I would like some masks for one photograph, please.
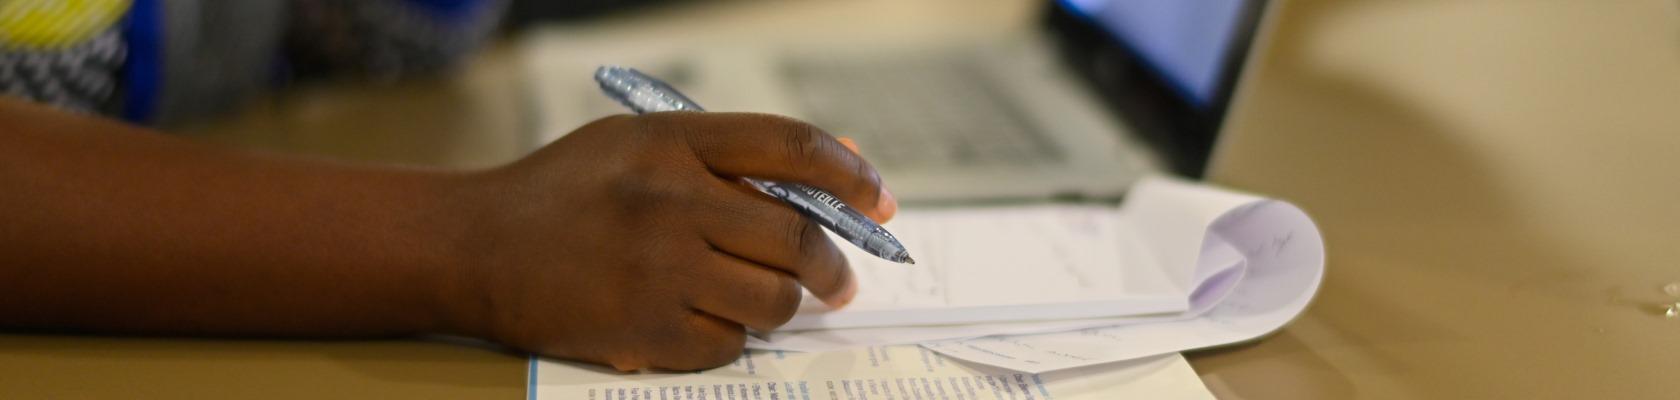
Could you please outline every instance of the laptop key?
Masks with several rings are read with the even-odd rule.
[[[1063,156],[1052,140],[1042,134],[1008,99],[992,87],[991,77],[972,66],[972,57],[953,54],[890,59],[794,59],[784,62],[783,71],[811,121],[837,134],[857,137],[877,167],[937,167],[1026,166],[1060,162]]]

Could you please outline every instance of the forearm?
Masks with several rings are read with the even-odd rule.
[[[111,122],[61,114],[9,100],[0,100],[0,328],[175,334],[242,334],[304,336],[347,336],[416,333],[453,329],[445,311],[459,287],[456,239],[465,218],[455,200],[460,174],[330,163],[240,152],[194,143]]]

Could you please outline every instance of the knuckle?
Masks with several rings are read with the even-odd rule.
[[[681,320],[683,316],[666,314],[658,316],[659,322],[648,328],[641,334],[643,341],[643,347],[647,348],[649,354],[664,354],[669,352],[668,346],[673,343],[680,343],[691,336],[686,328],[676,322]]]
[[[861,158],[856,156],[819,127],[802,121],[782,116],[766,115],[767,124],[780,134],[786,148],[788,168],[795,173],[817,179],[824,179],[837,174],[846,175],[838,186],[830,189],[839,189],[862,195],[871,195],[878,192],[881,179],[877,171]],[[833,171],[818,171],[824,167],[836,169]]]
[[[727,364],[739,358],[742,354],[745,343],[745,334],[737,333],[735,334],[721,334],[711,340],[709,345],[699,349],[700,357],[698,361],[703,366],[700,368],[709,368]]]
[[[657,215],[662,211],[685,210],[693,206],[693,202],[685,201],[688,197],[694,196],[696,191],[692,189],[695,183],[693,179],[674,172],[663,163],[651,159],[625,164],[626,171],[613,178],[607,184],[608,195],[613,198],[615,207],[623,208],[632,215],[650,216]]]
[[[686,160],[700,160],[721,158],[725,152],[727,137],[710,131],[709,125],[696,123],[695,118],[706,118],[708,114],[699,114],[691,112],[661,112],[641,115],[646,119],[644,130],[652,140],[663,145],[661,149],[666,150],[665,154],[670,158]]]
[[[774,299],[771,303],[772,309],[769,321],[771,325],[762,329],[767,331],[784,325],[793,318],[799,307],[802,297],[802,290],[798,283],[790,277],[779,276]]]
[[[796,251],[791,267],[799,279],[817,290],[828,289],[844,282],[849,272],[844,256],[834,245],[826,234],[818,225],[803,218],[798,218],[801,223],[789,236],[792,248]],[[802,293],[795,290],[792,294],[794,306],[797,307],[798,299]]]
[[[795,255],[791,261],[795,270],[802,270],[812,262],[813,249],[821,244],[816,241],[827,240],[820,228],[813,222],[794,213],[790,212],[784,217],[788,220],[783,224],[786,228],[783,236],[786,241],[786,248],[793,250]]]
[[[801,174],[811,173],[823,155],[832,153],[837,143],[827,138],[827,134],[814,126],[806,123],[784,118],[778,117],[782,122],[778,127],[786,147],[791,170]]]
[[[737,329],[733,330],[701,331],[690,332],[686,340],[668,342],[665,348],[670,350],[664,353],[663,367],[678,370],[696,370],[707,369],[725,365],[738,359],[741,355],[745,345],[745,336],[743,331]]]
[[[826,267],[829,280],[825,283],[832,289],[837,290],[850,279],[851,271],[844,258],[837,250],[833,255]]]
[[[633,204],[645,201],[649,199],[657,199],[663,196],[656,185],[651,184],[648,180],[640,179],[635,179],[631,177],[623,177],[614,180],[610,185],[610,190],[614,197],[624,203]]]
[[[672,168],[672,160],[656,148],[652,149],[643,148],[619,155],[619,161],[605,167],[610,180],[606,183],[611,195],[622,204],[644,204],[651,201],[666,201],[682,191],[680,187],[685,183],[683,176]],[[646,142],[639,145],[645,147]]]
[[[665,301],[682,302],[686,301],[692,289],[683,285],[688,283],[692,271],[700,267],[696,257],[687,257],[687,250],[680,244],[680,240],[673,240],[671,231],[656,229],[645,229],[635,233],[643,237],[644,248],[637,257],[639,261],[634,269],[626,272],[632,273],[632,281],[628,282],[641,295],[656,301]]]
[[[654,180],[646,179],[637,179],[631,176],[626,176],[615,180],[609,184],[610,196],[614,198],[614,205],[626,214],[631,216],[648,215],[648,213],[662,210],[664,205],[672,201],[670,193]]]
[[[720,266],[718,258],[708,244],[701,240],[696,240],[681,231],[668,231],[659,233],[665,236],[658,239],[662,247],[647,249],[650,251],[662,253],[660,262],[656,272],[657,276],[649,276],[647,281],[643,283],[644,291],[658,290],[669,294],[666,300],[674,301],[686,306],[692,306],[696,299],[722,289],[709,284],[717,280]]]

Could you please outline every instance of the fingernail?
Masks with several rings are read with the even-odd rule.
[[[883,223],[892,219],[899,207],[898,203],[894,195],[883,185],[879,196],[876,209],[880,219],[877,223]]]
[[[832,300],[825,302],[833,309],[841,309],[850,303],[856,296],[858,289],[858,284],[854,275],[848,275],[848,280],[841,292],[834,296]]]
[[[878,199],[876,210],[870,217],[877,223],[883,223],[891,219],[896,212],[898,206],[896,200],[889,191],[883,187],[880,195]],[[854,140],[848,137],[838,137],[835,139],[856,154],[861,155],[858,147]]]
[[[630,361],[619,359],[621,360],[612,360],[608,362],[613,368],[622,373],[628,373],[635,372],[641,369],[636,363],[628,362]]]
[[[855,154],[861,155],[860,151],[855,142],[851,138],[847,137],[838,137],[837,140]]]

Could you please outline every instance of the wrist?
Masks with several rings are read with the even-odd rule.
[[[488,339],[494,339],[489,316],[493,309],[480,263],[483,258],[482,245],[474,238],[482,238],[483,214],[492,208],[481,193],[486,173],[448,173],[435,177],[430,197],[434,205],[426,207],[425,215],[418,216],[418,224],[426,233],[426,246],[436,250],[435,259],[425,267],[427,297],[421,309],[429,311],[431,322],[424,332]]]

